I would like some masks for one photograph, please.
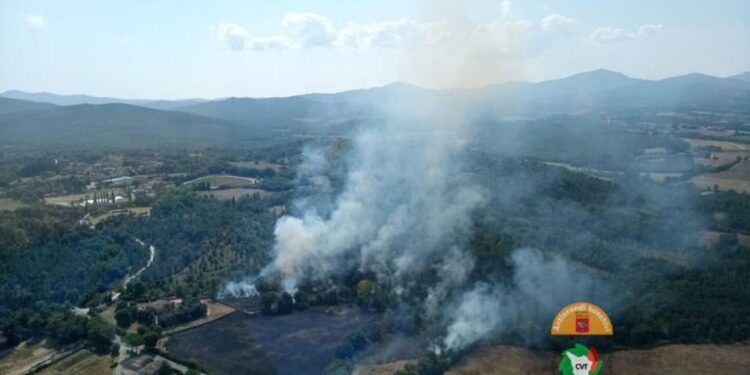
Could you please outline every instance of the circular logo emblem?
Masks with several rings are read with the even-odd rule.
[[[587,347],[577,343],[574,347],[562,352],[558,370],[562,375],[598,375],[603,367],[603,362],[600,360],[596,351],[593,347]]]

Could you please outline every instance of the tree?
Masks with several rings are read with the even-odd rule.
[[[279,299],[277,294],[273,292],[262,292],[261,297],[262,313],[268,315],[276,314],[278,311],[278,304]]]
[[[160,337],[158,333],[153,331],[147,331],[143,336],[143,340],[144,344],[147,349],[154,349]]]
[[[94,351],[98,353],[104,353],[111,352],[112,348],[112,341],[115,335],[114,328],[100,318],[97,317],[88,319],[86,338],[91,345]]]
[[[363,305],[380,309],[386,301],[386,296],[381,287],[377,284],[367,279],[362,279],[356,285],[356,293],[358,302]]]
[[[174,371],[170,365],[165,361],[163,361],[158,371],[158,375],[170,375],[174,374]]]
[[[278,314],[288,314],[293,312],[294,308],[294,301],[292,297],[289,293],[283,292],[278,304]]]
[[[125,338],[125,341],[131,346],[136,347],[140,346],[144,344],[144,340],[142,336],[137,333],[128,333]]]
[[[128,328],[133,322],[133,317],[129,308],[124,308],[119,310],[115,314],[115,319],[118,326],[124,329]]]

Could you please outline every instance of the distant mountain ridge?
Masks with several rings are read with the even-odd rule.
[[[430,121],[448,119],[453,112],[465,111],[481,118],[496,116],[526,117],[604,111],[656,111],[699,110],[750,113],[750,81],[747,73],[725,78],[696,74],[691,74],[659,80],[643,80],[606,70],[595,70],[559,79],[539,82],[514,82],[472,89],[437,91],[403,83],[395,83],[380,87],[327,94],[309,94],[278,98],[232,98],[216,100],[158,101],[125,100],[131,103],[108,103],[121,99],[92,97],[83,95],[63,96],[46,93],[29,94],[18,91],[10,91],[0,95],[0,146],[35,145],[42,147],[76,147],[88,144],[109,147],[159,147],[164,145],[178,147],[199,147],[215,145],[241,145],[245,142],[257,141],[261,134],[297,132],[308,133],[338,133],[379,120],[395,113],[401,119],[408,118]],[[63,105],[84,100],[103,104]],[[35,102],[16,98],[33,98]]]
[[[750,81],[750,71],[749,71],[747,72],[746,72],[735,75],[728,77],[729,78],[741,80],[746,81]]]
[[[10,90],[0,94],[0,97],[29,101],[44,102],[62,106],[85,104],[127,104],[159,109],[170,109],[182,106],[194,104],[204,101],[203,99],[165,100],[126,99],[103,97],[98,97],[87,95],[62,95],[45,92],[32,93],[18,90]]]
[[[97,105],[85,104],[69,106],[56,106],[30,111],[21,111],[9,113],[0,116],[0,147],[9,146],[35,147],[40,149],[55,148],[150,148],[173,147],[202,147],[226,145],[237,145],[246,140],[252,140],[253,134],[224,121],[202,117],[181,112],[158,110],[125,104],[114,103]]]
[[[742,95],[750,88],[750,72],[723,78],[696,73],[656,80],[649,80],[634,78],[604,68],[561,78],[533,83],[521,81],[459,90],[432,90],[405,83],[397,82],[380,87],[323,94],[319,93],[304,94],[285,97],[261,98],[236,97],[212,100],[198,99],[164,100],[121,99],[83,95],[60,95],[49,93],[30,93],[16,90],[6,91],[0,97],[62,105],[121,103],[159,109],[175,110],[232,121],[248,123],[279,119],[278,112],[285,112],[288,118],[294,117],[301,119],[324,112],[337,113],[357,107],[367,106],[394,97],[404,98],[418,96],[424,97],[445,94],[456,96],[463,95],[486,101],[499,101],[508,100],[526,103],[532,107],[541,107],[552,104],[551,109],[570,107],[612,107],[612,100],[620,100],[625,107],[635,106],[692,104],[696,100],[703,100],[712,96],[722,97]]]

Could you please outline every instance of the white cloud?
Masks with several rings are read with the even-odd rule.
[[[248,49],[251,50],[262,50],[285,49],[290,47],[289,41],[284,37],[275,36],[267,37],[254,37],[245,29],[238,25],[230,23],[223,23],[218,26],[217,37],[221,44],[230,49],[235,51]]]
[[[283,17],[282,24],[284,33],[280,35],[265,36],[261,37],[253,36],[247,29],[232,23],[223,23],[219,25],[217,37],[220,43],[231,50],[260,50],[323,47],[333,47],[361,49],[374,47],[389,48],[415,48],[436,43],[447,37],[447,30],[444,24],[439,22],[423,23],[405,18],[395,21],[375,22],[363,24],[351,23],[338,31],[329,18],[311,13],[288,13]]]
[[[643,36],[649,36],[654,35],[661,32],[663,29],[663,25],[659,24],[645,24],[640,27],[638,33]]]
[[[438,22],[430,23],[422,23],[409,19],[404,18],[396,21],[378,22],[366,24],[349,24],[339,33],[336,45],[341,47],[360,48],[380,47],[385,48],[417,48],[434,44],[446,39],[449,35],[446,25]]]
[[[33,29],[40,29],[45,27],[47,22],[45,18],[43,16],[33,15],[27,15],[25,18],[26,25]]]
[[[588,39],[589,44],[603,44],[628,40],[631,40],[640,37],[647,37],[652,36],[662,31],[664,25],[658,24],[644,24],[635,32],[613,27],[599,27],[591,33]]]
[[[495,21],[477,26],[473,33],[468,36],[468,55],[475,57],[492,59],[497,58],[527,57],[538,55],[551,46],[555,39],[569,35],[571,26],[577,24],[578,20],[558,14],[552,14],[545,17],[537,23],[522,19],[515,19],[510,16],[510,4],[504,5],[501,14]]]
[[[337,34],[330,19],[326,17],[311,13],[287,13],[282,20],[282,25],[292,41],[297,45],[302,48],[318,46],[331,46],[337,39]]]
[[[626,31],[626,30],[620,28],[606,27],[600,27],[593,31],[589,38],[589,43],[592,44],[596,43],[601,44],[614,42],[626,40],[631,39],[635,37],[635,33]]]
[[[543,31],[550,31],[558,29],[565,29],[571,26],[576,24],[578,21],[575,19],[570,17],[566,17],[559,14],[552,14],[543,18],[541,22]]]
[[[565,35],[570,27],[578,22],[576,19],[558,14],[552,14],[545,17],[537,23],[512,17],[510,1],[502,1],[497,19],[488,23],[464,27],[443,22],[423,22],[407,18],[390,21],[380,21],[365,23],[349,23],[337,27],[330,18],[315,13],[303,12],[286,13],[283,18],[281,24],[283,30],[280,34],[268,36],[255,36],[241,26],[230,23],[219,24],[218,40],[229,49],[236,50],[303,49],[319,47],[362,49],[375,48],[404,49],[415,49],[442,44],[446,44],[471,56],[485,58],[526,56],[538,54],[550,45],[552,39],[559,35]]]

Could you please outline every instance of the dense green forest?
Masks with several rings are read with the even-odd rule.
[[[83,213],[77,209],[40,206],[0,212],[0,298],[4,301],[0,308],[0,328],[11,344],[29,336],[44,336],[52,338],[63,344],[86,339],[96,351],[107,352],[114,334],[114,329],[99,318],[77,315],[70,310],[74,306],[93,306],[108,301],[110,288],[121,281],[128,272],[143,265],[148,251],[120,231],[96,231],[77,224]]]
[[[221,283],[225,281],[232,271],[257,271],[269,261],[269,251],[275,217],[268,208],[283,202],[284,197],[262,199],[256,195],[233,200],[221,201],[186,191],[182,191],[164,196],[155,203],[150,218],[124,218],[107,222],[102,226],[121,228],[157,248],[154,266],[143,273],[137,285],[129,289],[126,295],[135,299],[147,297],[196,295],[210,297],[215,295]]]
[[[750,195],[719,191],[703,194],[683,182],[657,184],[629,171],[610,181],[525,159],[472,151],[465,170],[475,182],[491,192],[488,203],[472,213],[473,225],[466,242],[477,263],[471,277],[474,281],[509,283],[513,269],[507,260],[514,250],[524,247],[540,248],[549,256],[561,256],[602,276],[610,285],[622,291],[625,302],[610,310],[619,333],[613,341],[597,344],[604,350],[621,347],[644,347],[671,342],[737,342],[750,336],[746,317],[750,310],[750,252],[728,233],[716,244],[701,243],[700,233],[705,229],[729,233],[750,233]],[[77,223],[88,211],[82,207],[62,207],[32,203],[12,211],[0,211],[0,321],[2,333],[16,340],[34,336],[48,336],[65,343],[83,339],[102,348],[116,329],[97,319],[73,314],[72,306],[95,307],[108,302],[112,291],[117,291],[124,276],[145,265],[149,250],[134,239],[156,247],[156,261],[125,290],[117,311],[118,323],[141,322],[143,329],[134,340],[158,338],[163,329],[206,313],[197,298],[214,297],[226,280],[254,274],[269,262],[276,216],[269,208],[286,204],[308,190],[288,191],[294,170],[242,169],[231,160],[259,158],[257,151],[224,153],[209,149],[199,158],[182,158],[194,173],[187,173],[183,180],[206,173],[231,173],[279,180],[280,188],[270,195],[220,200],[201,194],[188,185],[163,190],[150,200],[152,207],[150,217],[114,216],[92,227]],[[303,286],[295,296],[285,295],[273,281],[259,283],[262,311],[271,314],[289,313],[313,305],[352,303],[383,314],[377,332],[363,332],[353,336],[337,353],[344,364],[368,344],[396,332],[421,333],[431,325],[419,309],[402,310],[404,305],[420,299],[404,300],[386,285],[378,285],[373,275],[354,271],[329,286]],[[161,297],[182,297],[189,301],[182,308],[160,311],[136,311],[132,302]],[[335,144],[327,152],[333,189],[340,189],[346,144]],[[524,345],[529,332],[544,331],[543,323],[528,323],[503,335],[499,342]],[[428,356],[408,373],[430,373],[450,364],[450,358]],[[30,157],[12,172],[35,174],[55,173],[54,168]],[[269,159],[284,158],[299,152],[299,144],[292,144]],[[424,293],[434,276],[426,275],[414,290]],[[171,170],[171,154],[165,154],[160,168]],[[544,347],[565,345],[554,341],[534,344]],[[129,164],[141,156],[127,155],[123,160]]]

